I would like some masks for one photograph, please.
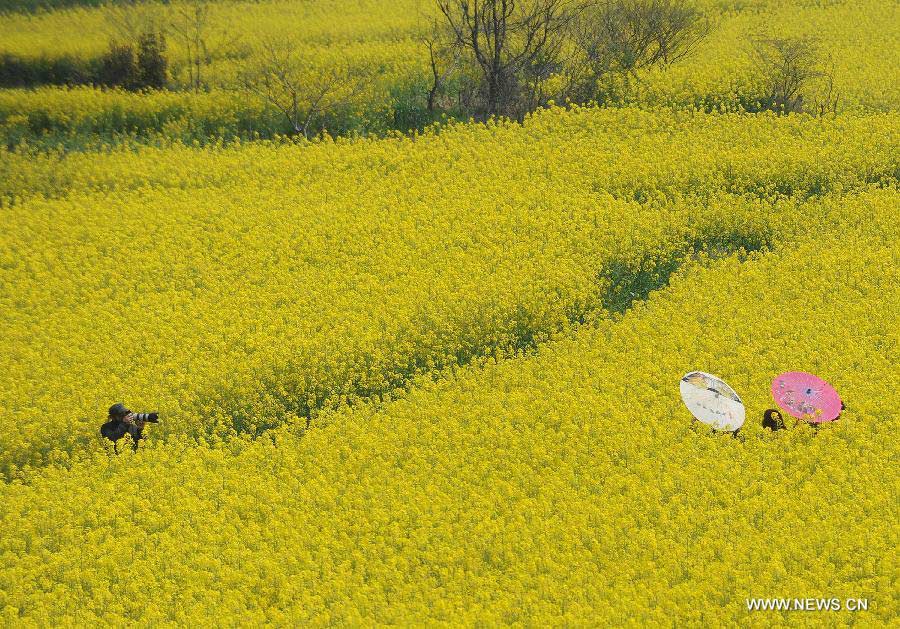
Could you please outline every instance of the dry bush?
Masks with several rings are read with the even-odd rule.
[[[757,38],[754,42],[753,57],[761,92],[756,100],[758,109],[773,111],[780,114],[799,113],[809,113],[820,116],[838,112],[839,100],[834,81],[834,64],[822,62],[817,39],[810,38]]]

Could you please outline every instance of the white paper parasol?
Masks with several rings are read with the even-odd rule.
[[[707,373],[697,371],[686,374],[681,380],[680,389],[682,398],[685,404],[696,419],[718,430],[725,431],[736,431],[742,426],[745,420],[745,408],[740,398],[732,388],[719,378]]]

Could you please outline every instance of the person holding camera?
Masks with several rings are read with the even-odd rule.
[[[131,435],[133,442],[133,450],[136,451],[140,440],[144,438],[143,429],[147,423],[158,423],[159,414],[155,412],[147,413],[136,413],[129,410],[120,402],[110,407],[108,421],[101,426],[101,435],[114,442],[114,451],[118,454],[117,441],[127,434]]]

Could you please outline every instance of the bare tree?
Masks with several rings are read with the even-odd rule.
[[[447,82],[450,78],[459,68],[461,64],[461,49],[456,38],[447,39],[439,23],[435,22],[432,27],[430,36],[423,40],[428,50],[430,67],[432,75],[431,85],[427,97],[427,108],[429,112],[434,112],[438,96],[444,93]]]
[[[827,69],[820,61],[817,41],[812,38],[760,38],[754,41],[754,58],[762,89],[759,107],[781,114],[807,112],[822,116],[836,112],[839,100],[834,85],[834,64]]]
[[[574,78],[581,83],[577,100],[589,99],[596,90],[597,82],[611,76],[638,79],[640,71],[658,65],[667,66],[689,55],[709,33],[709,24],[699,11],[682,0],[602,0],[589,2],[581,12],[573,28],[573,38],[578,54],[570,67]]]
[[[374,77],[362,70],[335,66],[323,68],[317,66],[303,56],[291,42],[270,40],[264,43],[260,55],[240,73],[239,84],[242,89],[259,97],[282,114],[295,134],[302,134],[307,139],[324,130],[326,115],[348,104],[370,87]]]
[[[211,18],[211,4],[204,0],[195,0],[173,6],[169,24],[184,48],[188,73],[188,85],[195,90],[200,90],[204,84],[204,68],[209,65],[216,56],[229,54],[234,51],[239,39],[237,35],[230,33],[226,27],[214,27]]]
[[[840,96],[835,85],[835,64],[832,59],[829,65],[823,71],[823,77],[821,88],[814,97],[811,109],[812,113],[819,117],[837,114],[840,103]]]
[[[144,33],[158,33],[165,34],[166,29],[162,15],[154,5],[140,2],[125,2],[105,5],[103,15],[107,33],[112,41],[120,43],[136,43]]]
[[[437,0],[453,45],[465,52],[480,74],[481,105],[479,114],[484,117],[495,115],[513,115],[520,118],[523,114],[523,104],[522,93],[529,89],[529,80],[547,73],[558,61],[558,56],[565,40],[565,32],[573,14],[574,0]]]

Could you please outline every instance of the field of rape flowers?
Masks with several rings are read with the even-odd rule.
[[[85,88],[0,91],[0,293],[0,626],[383,625],[522,626],[893,626],[900,617],[900,494],[897,441],[900,370],[900,99],[890,73],[900,67],[896,2],[848,1],[701,0],[718,24],[704,51],[646,80],[637,99],[621,107],[550,107],[516,122],[451,122],[406,135],[384,129],[383,137],[259,138],[272,113],[225,90],[136,94]],[[390,85],[423,72],[418,47],[425,2],[265,1],[214,4],[217,21],[245,17],[261,33],[297,29],[322,55],[378,65],[384,93],[361,104],[388,117]],[[837,50],[845,107],[833,116],[749,114],[734,106],[749,80],[739,42],[772,21],[784,32],[817,32]],[[101,7],[0,15],[0,53],[93,55],[103,48]],[[847,407],[837,422],[772,432],[760,425],[773,376],[792,369],[813,372],[833,383]],[[742,397],[748,417],[739,439],[694,425],[678,391],[679,378],[698,368],[723,377]],[[116,455],[97,432],[110,404],[161,413],[139,450]],[[749,611],[746,600],[754,597],[865,599],[865,612]],[[77,147],[32,141],[43,128],[80,138]],[[163,11],[150,1],[134,10]],[[345,8],[347,21],[328,20]]]
[[[900,122],[892,112],[831,119],[560,108],[536,115],[524,125],[459,125],[417,138],[194,148],[179,146],[71,154],[4,154],[2,274],[2,520],[0,609],[11,624],[186,623],[216,616],[226,622],[625,623],[729,623],[746,619],[745,596],[866,596],[873,602],[867,618],[886,621],[896,616],[897,491],[895,446],[898,318],[897,227]],[[837,385],[850,409],[835,426],[770,434],[758,425],[772,375],[793,367],[818,372]],[[723,375],[744,397],[749,414],[746,442],[692,430],[675,386],[682,373],[700,366]],[[114,400],[161,411],[164,421],[139,453],[110,457],[95,434],[105,406]]]
[[[423,127],[434,118],[423,103],[432,78],[424,41],[437,14],[433,0],[406,0],[386,4],[372,1],[320,0],[302,3],[268,0],[260,2],[219,2],[210,4],[210,42],[235,42],[211,52],[204,74],[207,91],[163,91],[140,95],[115,90],[47,86],[37,89],[0,89],[0,145],[39,144],[90,145],[92,139],[114,140],[174,138],[205,142],[221,139],[271,137],[289,132],[289,125],[274,108],[236,89],[236,77],[246,65],[259,57],[263,42],[291,40],[304,64],[310,82],[336,68],[366,73],[373,78],[359,94],[327,114],[326,127],[341,134],[383,135],[389,131]],[[709,35],[694,53],[669,67],[650,72],[623,98],[631,105],[724,112],[746,109],[749,95],[759,92],[760,76],[754,63],[753,40],[760,37],[816,37],[823,65],[834,64],[835,89],[841,111],[868,112],[900,109],[900,88],[893,78],[900,63],[900,4],[883,0],[845,0],[834,2],[798,2],[794,0],[697,0],[695,4],[712,26]],[[82,63],[100,56],[120,33],[113,25],[123,22],[120,8],[90,6],[36,13],[18,12],[0,13],[0,54],[28,60],[70,58]],[[185,88],[189,78],[183,41],[171,33],[167,45],[174,89]],[[162,25],[181,4],[147,2],[128,9],[141,17],[131,21]]]

